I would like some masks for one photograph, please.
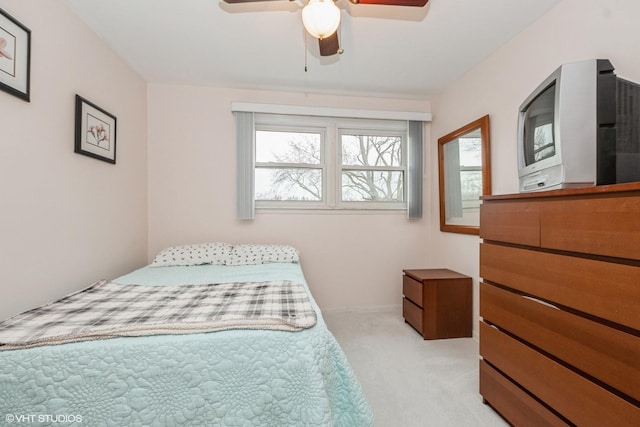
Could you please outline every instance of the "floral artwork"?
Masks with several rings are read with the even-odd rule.
[[[91,125],[88,129],[87,142],[88,143],[104,149],[109,149],[109,126],[98,119],[88,115],[89,122],[95,121],[99,123]]]
[[[26,101],[30,101],[30,44],[31,34],[30,30],[6,13],[4,10],[0,9],[0,89],[10,94],[20,98]]]
[[[75,152],[81,154],[111,163],[116,163],[116,117],[81,96],[76,95],[75,142]]]

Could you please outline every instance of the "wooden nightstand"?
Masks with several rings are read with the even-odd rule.
[[[468,337],[472,337],[472,278],[447,269],[417,269],[415,270],[403,270],[403,316],[406,322],[419,332],[426,339],[434,339]]]

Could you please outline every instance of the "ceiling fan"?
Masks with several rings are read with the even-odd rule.
[[[319,40],[320,56],[330,56],[335,54],[342,53],[339,43],[337,30],[340,23],[340,10],[336,5],[333,0],[309,0],[302,10],[302,17],[304,26],[308,33],[315,37]],[[354,4],[368,4],[398,6],[424,7],[430,0],[348,0]],[[222,0],[229,4],[246,3],[268,1],[272,0]]]

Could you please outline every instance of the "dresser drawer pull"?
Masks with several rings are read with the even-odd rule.
[[[552,304],[542,300],[538,299],[534,297],[528,296],[521,296],[524,298],[540,304],[557,310],[561,310],[558,307]]]

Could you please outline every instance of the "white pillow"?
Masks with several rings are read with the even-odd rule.
[[[298,252],[294,247],[286,245],[262,244],[242,244],[233,246],[227,265],[246,265],[272,263],[295,263],[299,262],[299,256]]]
[[[151,264],[151,267],[170,266],[187,266],[207,264],[224,265],[228,261],[231,251],[232,246],[227,243],[214,242],[216,243],[207,243],[175,246],[164,249],[155,257]]]

